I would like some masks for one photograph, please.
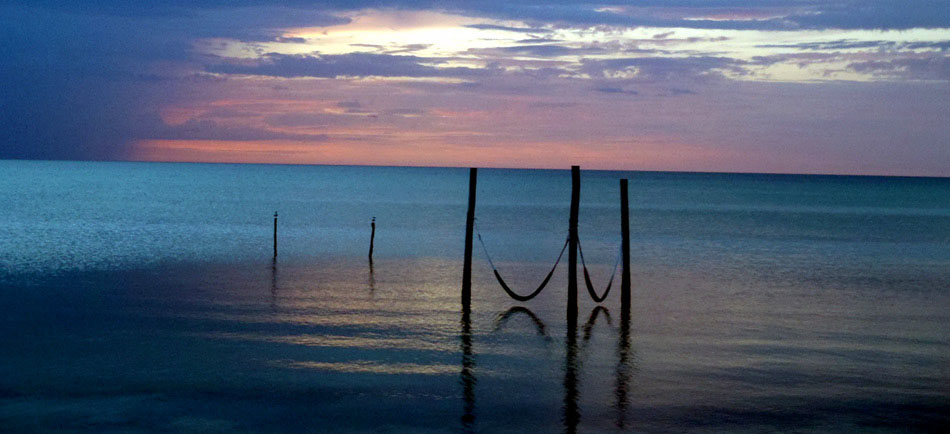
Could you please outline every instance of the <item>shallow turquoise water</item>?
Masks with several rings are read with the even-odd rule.
[[[562,265],[546,291],[528,303],[515,303],[503,294],[476,245],[472,317],[465,323],[458,304],[468,170],[452,169],[0,161],[0,347],[0,428],[25,432],[469,432],[590,432],[935,431],[948,423],[950,392],[950,179],[715,174],[584,172],[579,233],[597,286],[605,284],[619,241],[618,178],[630,177],[633,307],[629,322],[622,322],[616,291],[588,328],[595,306],[582,289],[577,337],[568,336],[564,316],[566,273]],[[525,292],[543,277],[566,237],[570,179],[568,171],[480,170],[477,214],[479,227],[497,265],[515,289]],[[272,211],[280,211],[280,258],[271,263]],[[366,261],[370,217],[378,221],[373,268]]]

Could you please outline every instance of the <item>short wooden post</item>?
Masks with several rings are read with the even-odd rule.
[[[568,292],[567,311],[568,325],[576,328],[576,323],[578,306],[577,293],[577,255],[578,233],[579,198],[580,194],[580,171],[579,166],[572,166],[571,170],[572,186],[569,223],[569,245]]]
[[[621,229],[622,240],[621,242],[622,254],[621,298],[621,305],[622,313],[629,312],[631,301],[630,251],[629,227],[628,190],[628,179],[620,179],[620,186]]]
[[[372,217],[371,226],[371,237],[368,256],[370,262],[372,262],[373,258],[374,243],[375,233],[375,217],[376,216]]]
[[[277,228],[277,224],[278,214],[276,210],[274,214],[273,237],[273,254],[274,258],[276,258],[278,254],[278,249]]]
[[[471,293],[471,273],[472,259],[473,237],[473,230],[475,215],[476,195],[477,173],[477,168],[470,168],[469,184],[468,207],[466,219],[466,225],[464,255],[463,270],[462,295],[462,300],[463,308],[467,310],[470,305]]]

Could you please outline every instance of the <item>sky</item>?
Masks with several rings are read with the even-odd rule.
[[[441,1],[171,0],[163,2],[128,0],[0,0],[0,159],[39,159],[560,168],[576,164],[588,169],[950,176],[950,0],[648,0],[627,2],[566,0]]]

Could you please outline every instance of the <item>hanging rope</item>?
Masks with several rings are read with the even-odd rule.
[[[598,296],[592,284],[581,246],[579,238],[577,244],[582,264],[585,281],[589,294],[596,303],[599,303],[605,300],[611,289],[619,264],[621,256],[621,252],[618,248],[618,254],[607,286],[602,296]]]
[[[522,302],[530,300],[535,297],[546,287],[559,263],[568,245],[568,240],[566,240],[554,264],[549,272],[541,283],[533,292],[526,296],[523,296],[516,293],[508,286],[499,273],[492,260],[478,228],[477,221],[474,225],[478,239],[483,248],[487,260],[492,268],[497,281],[506,293],[512,298]]]

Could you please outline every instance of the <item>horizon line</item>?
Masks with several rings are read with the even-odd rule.
[[[75,162],[116,163],[146,163],[169,164],[244,165],[281,166],[366,167],[397,168],[429,168],[460,169],[473,168],[495,170],[504,170],[569,171],[572,167],[561,168],[539,167],[478,166],[456,166],[381,164],[345,164],[323,163],[284,163],[209,161],[175,161],[119,159],[70,159],[48,158],[0,158],[0,161]],[[710,171],[676,170],[613,169],[593,168],[581,168],[586,171],[609,172],[675,173],[688,174],[748,175],[803,176],[848,177],[910,178],[921,179],[950,179],[950,175],[902,175],[859,173],[816,173],[782,172]]]

